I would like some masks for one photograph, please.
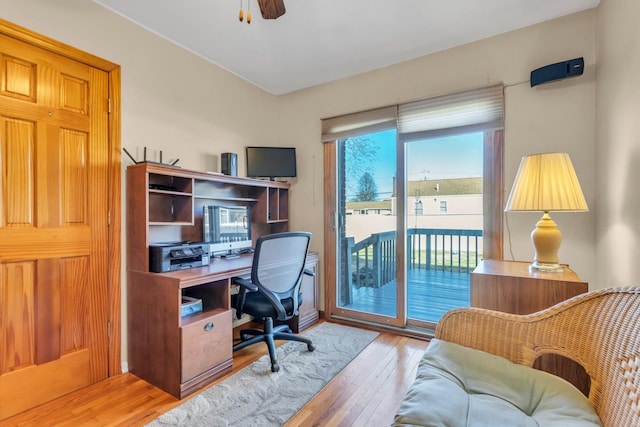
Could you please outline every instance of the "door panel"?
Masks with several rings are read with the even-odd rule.
[[[34,313],[35,263],[29,261],[0,264],[0,304],[3,315],[0,319],[0,325],[2,329],[2,339],[0,343],[2,347],[0,366],[3,372],[8,372],[31,366],[34,362],[35,356],[32,344],[34,340]]]
[[[405,310],[403,265],[404,251],[397,238],[396,194],[395,190],[397,165],[395,128],[366,134],[337,141],[338,162],[337,173],[337,213],[336,230],[337,234],[338,272],[336,295],[330,310],[340,316],[402,327],[405,323],[404,314]]]
[[[2,117],[3,130],[2,134],[0,152],[4,154],[2,160],[3,180],[5,184],[3,188],[5,206],[0,212],[0,225],[9,227],[33,225],[34,221],[33,215],[34,211],[34,188],[33,163],[36,137],[35,132],[36,124],[30,121]]]
[[[102,71],[4,36],[0,36],[0,162],[2,168],[0,186],[0,419],[106,378],[108,371],[107,302],[108,222],[108,75]]]

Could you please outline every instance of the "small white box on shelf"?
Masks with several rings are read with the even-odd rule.
[[[182,297],[181,310],[181,316],[183,317],[188,315],[197,313],[202,311],[202,301],[203,300],[183,295]]]

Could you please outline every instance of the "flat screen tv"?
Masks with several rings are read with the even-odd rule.
[[[296,168],[296,156],[294,147],[246,147],[246,157],[247,177],[254,178],[267,178],[271,179],[296,177],[297,173]]]

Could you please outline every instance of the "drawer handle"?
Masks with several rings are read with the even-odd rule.
[[[206,331],[210,331],[214,328],[214,324],[213,322],[209,322],[205,324],[204,329]]]

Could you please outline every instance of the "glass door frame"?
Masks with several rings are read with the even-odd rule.
[[[407,207],[405,179],[405,145],[397,136],[397,198],[396,202],[397,214],[396,226],[397,234],[397,262],[396,317],[376,315],[337,307],[337,287],[339,259],[336,228],[339,220],[337,201],[338,175],[337,141],[323,143],[324,159],[324,176],[325,180],[324,193],[324,254],[325,318],[330,321],[350,322],[349,320],[365,322],[402,330],[409,326],[428,328],[433,325],[419,321],[407,322],[406,299],[406,237],[407,229],[405,216]],[[483,158],[483,214],[484,218],[483,231],[483,258],[503,259],[503,230],[504,186],[503,179],[504,129],[492,129],[484,131]]]
[[[396,328],[404,328],[406,321],[406,313],[405,286],[404,282],[405,274],[404,269],[406,264],[404,260],[405,254],[405,233],[399,231],[399,222],[403,221],[400,211],[404,212],[404,207],[397,204],[398,213],[396,221],[397,237],[396,250],[396,262],[398,267],[396,281],[396,305],[395,316],[388,316],[367,312],[358,311],[338,306],[337,301],[337,293],[339,276],[340,254],[338,250],[338,230],[340,218],[337,196],[339,183],[338,164],[338,141],[324,143],[324,166],[325,176],[324,199],[325,219],[324,245],[325,261],[325,318],[329,320],[355,320],[389,326]],[[404,157],[396,160],[396,168],[404,161]],[[396,138],[396,151],[397,149],[397,136]],[[402,200],[398,196],[397,200]]]

